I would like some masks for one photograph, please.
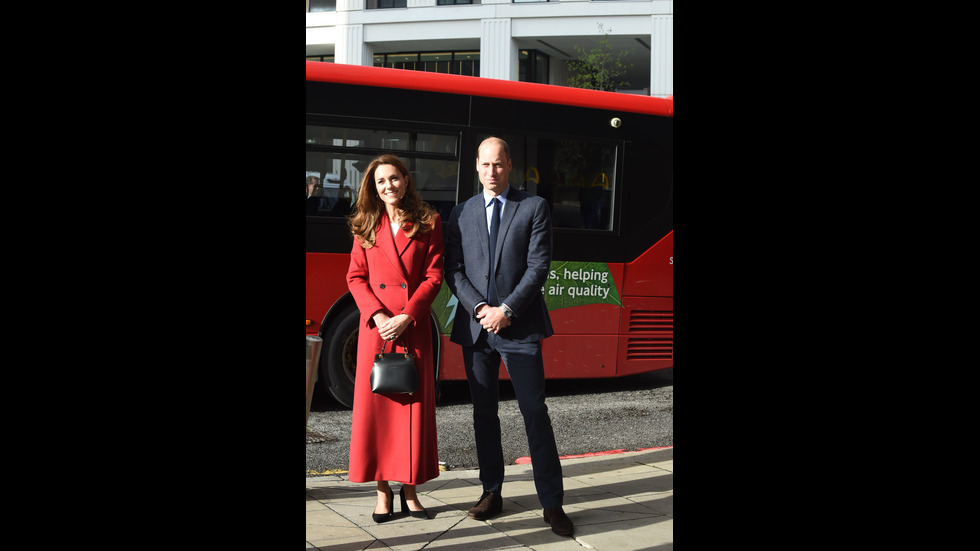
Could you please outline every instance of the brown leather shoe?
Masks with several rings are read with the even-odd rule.
[[[552,508],[544,508],[544,521],[550,525],[553,532],[559,535],[567,536],[573,534],[573,524],[569,517],[566,515],[561,507],[556,507]]]
[[[468,517],[477,520],[486,520],[502,512],[502,498],[500,494],[484,491],[484,492],[477,504],[468,511]]]

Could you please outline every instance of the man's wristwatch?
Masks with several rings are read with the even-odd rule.
[[[501,308],[505,317],[509,319],[513,318],[513,312],[510,308],[505,305],[500,305]]]

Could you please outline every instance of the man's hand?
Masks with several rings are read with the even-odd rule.
[[[507,327],[511,324],[511,320],[505,316],[502,308],[498,307],[492,307],[488,305],[482,305],[476,314],[476,318],[484,329],[491,333],[497,334],[501,330]]]

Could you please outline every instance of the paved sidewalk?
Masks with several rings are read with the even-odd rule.
[[[477,470],[445,471],[437,478],[419,486],[420,500],[429,512],[429,520],[416,519],[402,513],[397,494],[400,485],[393,482],[395,515],[390,521],[376,525],[371,518],[375,502],[375,483],[351,483],[345,474],[307,477],[306,550],[343,551],[368,549],[407,551],[412,550],[473,551],[495,549],[530,549],[544,551],[595,549],[602,551],[652,550],[667,551],[673,548],[673,447],[562,460],[565,496],[563,508],[575,525],[574,538],[555,535],[543,520],[542,511],[535,492],[531,464],[507,465],[503,494],[503,512],[487,522],[468,519],[466,511],[476,503],[482,492]]]

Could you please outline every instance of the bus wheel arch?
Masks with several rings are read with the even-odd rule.
[[[321,337],[323,341],[319,366],[319,378],[321,389],[328,391],[340,404],[352,409],[356,368],[358,327],[360,316],[356,304],[348,293],[329,310],[321,325]]]

